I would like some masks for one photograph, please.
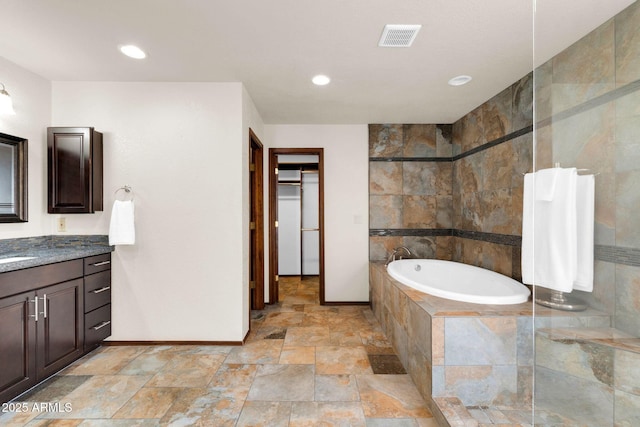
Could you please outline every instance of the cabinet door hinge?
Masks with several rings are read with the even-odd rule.
[[[256,224],[253,220],[251,223],[250,221],[250,230],[255,230],[256,228]]]
[[[276,166],[275,171],[275,175],[278,175],[279,174],[279,170]]]
[[[255,165],[256,164],[252,163],[249,166],[249,171],[251,172],[255,172]]]
[[[250,289],[255,289],[256,287],[256,282],[254,281],[250,281]]]
[[[279,224],[277,220],[275,222],[275,228],[278,228]]]
[[[279,275],[275,275],[275,281],[278,282],[279,280]]]

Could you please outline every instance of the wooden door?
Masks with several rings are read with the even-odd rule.
[[[251,129],[250,130],[250,202],[250,293],[251,297],[250,308],[256,310],[264,309],[264,219],[263,186],[263,146]]]
[[[84,318],[83,307],[83,278],[73,280],[48,287],[38,291],[38,297],[43,308],[43,313],[37,324],[38,331],[37,352],[38,356],[37,365],[38,379],[46,378],[82,355],[83,351]]]
[[[36,326],[35,317],[35,292],[30,292],[0,299],[0,402],[5,402],[36,384]]]

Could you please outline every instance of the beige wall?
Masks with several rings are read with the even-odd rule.
[[[14,104],[15,115],[0,115],[0,132],[28,139],[28,181],[29,185],[28,200],[28,207],[29,221],[25,223],[14,223],[0,224],[0,239],[46,235],[52,233],[53,221],[46,213],[47,209],[46,180],[47,151],[46,144],[46,128],[49,124],[51,119],[51,83],[43,78],[24,69],[0,57],[0,82],[4,84],[12,99]]]
[[[243,88],[241,83],[161,83],[53,82],[53,125],[93,126],[104,134],[105,212],[89,215],[67,215],[67,234],[106,234],[115,190],[126,184],[133,186],[136,208],[136,246],[117,246],[113,259],[113,340],[193,340],[240,341],[248,330],[247,293],[245,283],[247,266],[245,230],[248,226],[244,211],[247,205],[246,170],[247,136],[242,128],[243,123],[261,127],[259,118],[243,114],[243,107],[251,101],[243,98]]]
[[[369,300],[368,291],[368,199],[367,125],[265,125],[265,137],[269,148],[324,148],[324,164],[325,252],[325,298],[327,302],[364,302]],[[265,183],[268,182],[268,155],[265,149]],[[268,212],[265,212],[265,224],[268,224]],[[266,192],[264,200],[268,200]]]

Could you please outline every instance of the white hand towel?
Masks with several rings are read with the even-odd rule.
[[[594,217],[595,195],[595,182],[594,175],[577,176],[577,276],[573,286],[574,289],[589,292],[593,292],[594,268]]]
[[[541,182],[547,184],[552,181],[554,187],[551,200],[538,199],[536,187],[538,183],[537,174],[526,174],[524,182],[522,246],[522,268],[523,282],[564,292],[571,292],[577,275],[576,212],[576,190],[577,172],[575,168],[556,168],[555,179],[549,180],[546,172]],[[542,190],[545,199],[549,198],[548,192]]]
[[[131,245],[135,244],[134,208],[134,204],[132,200],[123,201],[117,200],[113,204],[109,233],[109,245]]]

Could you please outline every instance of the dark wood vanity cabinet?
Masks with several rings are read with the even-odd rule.
[[[103,339],[110,335],[110,253],[96,256],[14,271],[0,274],[0,402],[6,402],[63,368],[100,344]]]
[[[84,263],[85,274],[84,281],[84,290],[85,294],[84,301],[85,330],[84,331],[84,347],[87,352],[97,347],[106,338],[111,335],[111,281],[110,254],[104,254],[92,257],[85,258]]]
[[[103,210],[103,135],[90,127],[49,127],[47,134],[48,158],[48,213],[92,213]]]

